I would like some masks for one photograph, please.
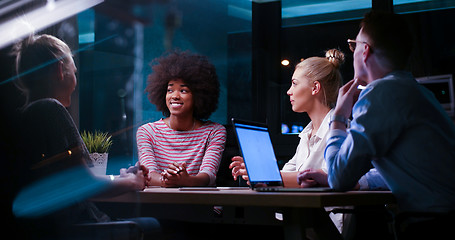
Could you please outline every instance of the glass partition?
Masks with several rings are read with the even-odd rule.
[[[394,12],[399,13],[408,13],[423,12],[439,10],[454,8],[455,8],[455,1],[449,0],[394,0],[393,5],[394,3]]]
[[[364,14],[372,8],[372,1],[358,0],[320,0],[322,1],[314,0],[309,1],[289,0],[282,0],[282,23],[283,27],[287,27],[303,25],[309,25],[358,19],[362,18]]]

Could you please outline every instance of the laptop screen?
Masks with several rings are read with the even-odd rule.
[[[269,133],[266,125],[255,123],[249,123],[239,120],[233,119],[233,122],[239,145],[244,160],[250,183],[254,186],[259,183],[268,185],[269,186],[282,186],[282,181],[278,165],[275,156],[273,147]]]

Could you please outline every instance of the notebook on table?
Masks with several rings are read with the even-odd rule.
[[[236,119],[233,118],[232,121],[242,157],[243,157],[248,176],[250,183],[250,187],[257,191],[282,191],[293,192],[297,191],[302,192],[314,192],[329,191],[333,190],[327,187],[303,188],[284,188],[283,182],[275,155],[269,132],[266,124]]]

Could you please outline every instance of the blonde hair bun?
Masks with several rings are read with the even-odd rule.
[[[337,49],[331,49],[326,51],[325,55],[329,62],[330,62],[337,68],[339,68],[344,62],[345,58],[344,53]]]

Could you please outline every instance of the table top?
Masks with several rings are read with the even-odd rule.
[[[183,191],[178,188],[168,188],[152,187],[139,192],[132,192],[110,198],[94,199],[94,201],[101,202],[135,203],[148,204],[189,204],[212,205],[241,206],[257,206],[280,207],[319,208],[333,206],[349,206],[382,205],[396,202],[395,198],[390,191],[360,191],[338,192],[259,192],[248,189],[227,189],[223,188],[219,189],[203,190],[187,190]]]

